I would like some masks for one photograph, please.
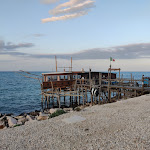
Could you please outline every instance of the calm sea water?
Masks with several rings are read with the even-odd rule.
[[[24,112],[28,112],[41,109],[41,97],[40,92],[41,94],[40,88],[40,84],[37,80],[26,78],[20,75],[13,72],[0,72],[0,113],[12,113],[16,115],[21,113]],[[124,78],[130,78],[132,73],[135,79],[141,79],[142,77],[142,75],[149,77],[150,77],[150,72],[126,72],[122,72]],[[32,72],[32,73],[37,75],[41,75],[41,72]]]

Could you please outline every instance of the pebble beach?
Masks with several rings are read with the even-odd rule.
[[[41,121],[33,120],[34,121],[29,121],[24,125],[0,130],[0,150],[111,150],[109,149],[118,150],[150,150],[150,95],[143,95],[143,96],[132,98],[125,100],[121,100],[117,102],[102,105],[98,105],[87,107],[79,111],[73,111],[60,115],[60,116]]]

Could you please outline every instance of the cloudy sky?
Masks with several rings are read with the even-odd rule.
[[[81,70],[81,68],[88,70],[90,66],[93,70],[102,71],[106,71],[109,65],[109,56],[113,57],[116,61],[112,63],[112,67],[120,67],[124,71],[150,71],[150,27],[150,0],[0,0],[0,71],[14,71],[18,70],[37,71],[46,71],[55,70],[55,64],[54,57],[57,55],[59,67],[69,66],[70,62],[70,57],[73,57],[73,66],[74,70]]]

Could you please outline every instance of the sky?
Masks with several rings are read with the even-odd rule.
[[[55,62],[54,57],[57,56],[59,67],[70,66],[70,58],[73,57],[73,70],[81,70],[82,67],[86,70],[91,69],[97,71],[107,71],[110,62],[108,58],[113,57],[116,61],[111,63],[113,68],[120,68],[124,71],[149,71],[150,65],[150,34],[149,30],[150,24],[150,0],[0,0],[0,71],[15,71],[19,70],[34,71],[55,71]]]

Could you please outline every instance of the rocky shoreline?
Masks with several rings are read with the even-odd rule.
[[[29,122],[35,121],[39,121],[46,120],[51,118],[51,114],[52,115],[58,112],[59,114],[59,111],[62,111],[61,114],[70,112],[82,110],[81,109],[84,107],[80,106],[73,109],[74,108],[53,108],[45,110],[43,112],[36,110],[32,112],[26,113],[22,113],[19,115],[15,116],[12,114],[1,114],[0,112],[0,129],[5,129],[19,126],[27,124]]]

